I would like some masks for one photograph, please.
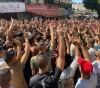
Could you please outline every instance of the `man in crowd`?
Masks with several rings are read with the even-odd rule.
[[[15,20],[11,18],[11,22],[4,19],[0,19],[0,68],[9,68],[11,73],[11,85],[15,88],[33,88],[31,87],[38,88],[36,87],[43,88],[58,88],[58,85],[61,85],[62,81],[66,81],[67,78],[73,77],[75,72],[75,83],[77,80],[76,88],[94,88],[98,87],[100,78],[99,77],[99,58],[100,34],[100,21],[97,19],[92,19],[94,18],[88,19],[59,19],[43,19],[41,18],[37,20],[38,19],[33,19],[29,20],[27,19],[23,21],[19,20]],[[58,57],[58,59],[56,58],[52,58],[55,50]],[[32,69],[32,74],[34,76],[30,79],[31,76],[31,75],[27,75],[29,72],[30,74]],[[77,72],[77,69],[79,65],[80,72]],[[31,66],[31,69],[27,70],[27,66],[29,69]],[[94,26],[95,24],[96,28],[94,30]],[[53,71],[53,73],[49,73],[50,71]],[[25,65],[27,61],[28,65]],[[81,77],[78,76],[81,74]],[[65,55],[65,51],[67,52]],[[92,63],[93,61],[93,65],[92,67]],[[52,66],[53,66],[53,70],[52,70]],[[26,76],[30,76],[30,77],[26,77]],[[81,59],[84,58],[85,60]],[[76,37],[77,35],[78,39]],[[66,48],[65,46],[66,43]],[[83,58],[78,58],[81,57]],[[87,67],[88,64],[88,69]],[[26,69],[23,68],[25,67]],[[25,71],[22,70],[24,69]]]
[[[97,75],[97,87],[95,88],[99,88],[100,86],[100,51],[99,48],[96,52],[96,56],[97,56],[96,60],[92,63],[93,65],[93,69],[94,71]]]
[[[93,71],[93,67],[91,61],[90,63],[90,59],[88,53],[88,52],[83,45],[80,39],[79,38],[77,42],[79,43],[79,44],[82,50],[83,55],[85,59],[85,61],[83,58],[79,58],[78,60],[79,68],[81,75],[81,76],[78,80],[76,85],[75,88],[96,88],[97,82],[97,76]]]
[[[47,47],[44,41],[40,41],[37,46],[38,46],[39,52],[40,53],[45,53],[47,50],[47,54],[49,58],[48,59],[49,62],[47,63],[49,64],[48,69],[50,71],[52,71],[51,60],[54,46],[54,35],[53,30],[54,30],[53,26],[50,25],[51,39],[50,43],[50,47],[48,51],[47,48]],[[34,55],[31,59],[31,64],[32,74],[33,76],[38,73],[38,69],[39,71],[38,66],[36,63],[37,59],[37,54],[35,57]]]
[[[21,47],[18,47],[17,53],[17,57],[16,58],[16,53],[13,49],[9,50],[5,53],[4,59],[7,65],[4,67],[10,68],[11,72],[11,76],[12,80],[11,81],[11,85],[15,88],[27,88],[27,85],[24,78],[23,71],[25,64],[28,58],[29,52],[29,44],[28,37],[28,33],[24,32],[25,44],[26,44],[25,47],[25,52],[22,57]],[[20,42],[16,43],[19,44],[21,46]]]
[[[31,78],[30,80],[30,84],[29,84],[31,88],[34,88],[32,87],[37,88],[58,88],[58,85],[59,79],[63,69],[64,69],[64,62],[65,50],[65,46],[64,41],[63,34],[62,30],[60,30],[58,31],[59,39],[59,56],[57,61],[57,65],[55,69],[55,73],[53,74],[48,72],[48,68],[49,64],[48,65],[49,62],[48,61],[49,55],[48,57],[47,53],[40,53],[37,57],[37,63],[39,67],[39,73]]]
[[[3,68],[1,69],[0,70],[0,88],[13,88],[10,84],[11,79],[11,75],[10,70],[11,69]]]
[[[88,50],[90,58],[91,63],[92,62],[96,60],[95,51],[94,47],[95,41],[93,38],[89,38],[88,42],[89,46],[88,44],[89,48],[89,50]]]

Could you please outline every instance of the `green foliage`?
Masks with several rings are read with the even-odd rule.
[[[97,14],[100,14],[100,0],[83,0],[84,6],[88,9],[95,10],[99,13]]]
[[[100,0],[98,0],[99,5],[100,4]]]

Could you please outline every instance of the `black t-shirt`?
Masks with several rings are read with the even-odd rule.
[[[28,85],[32,88],[58,88],[58,84],[60,76],[62,72],[60,68],[58,67],[55,68],[55,73],[54,74],[52,73],[47,72],[43,74],[38,74],[34,76],[30,79],[30,84]]]

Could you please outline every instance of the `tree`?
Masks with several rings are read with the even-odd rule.
[[[83,0],[84,5],[87,9],[96,10],[100,16],[100,0]]]

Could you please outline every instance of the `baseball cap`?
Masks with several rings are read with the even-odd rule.
[[[84,60],[84,59],[80,57],[78,60],[79,66],[80,64],[81,69],[85,74],[90,75],[93,71],[93,67],[91,62],[87,60]]]

